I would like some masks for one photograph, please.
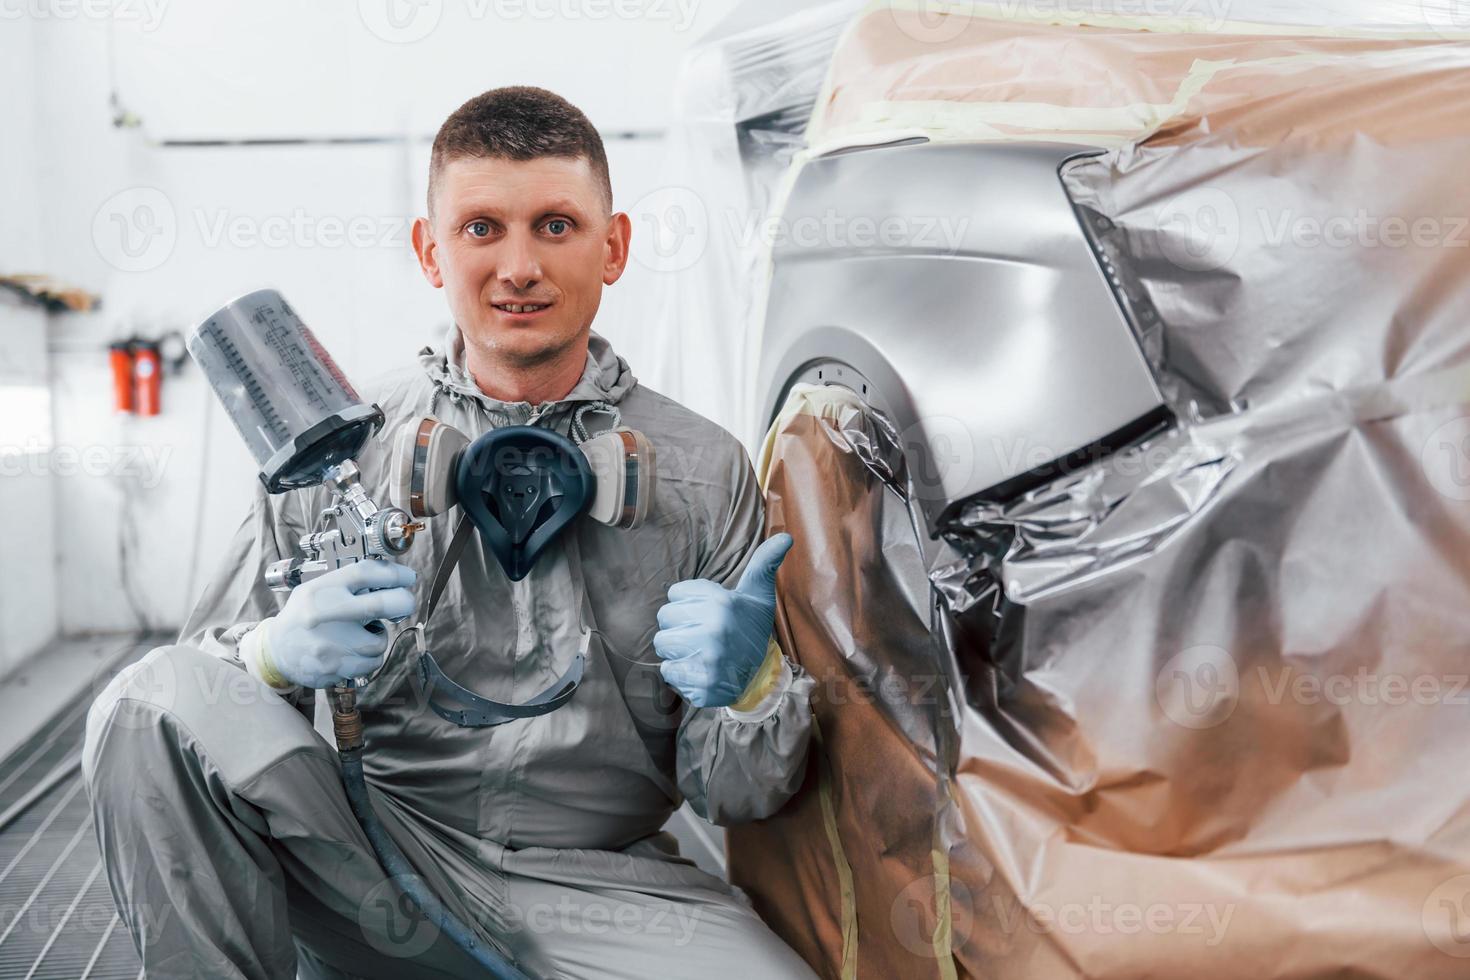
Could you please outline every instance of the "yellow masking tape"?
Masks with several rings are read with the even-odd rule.
[[[764,661],[749,683],[739,699],[730,706],[735,711],[750,711],[760,704],[773,688],[780,677],[783,653],[773,636],[769,641]]]
[[[762,491],[766,490],[769,471],[777,438],[796,416],[804,414],[837,419],[841,410],[847,407],[864,408],[864,403],[856,393],[842,385],[817,385],[799,383],[792,386],[782,407],[763,439],[757,462],[756,471]]]
[[[1003,22],[1058,26],[1111,28],[1157,34],[1174,34],[1364,38],[1437,41],[1470,39],[1470,32],[1437,27],[1425,19],[1422,25],[1340,26],[1295,25],[1232,19],[1207,12],[1196,15],[1129,15],[1076,9],[1088,6],[1084,0],[1045,0],[1031,3],[998,3],[993,6],[980,0],[953,3],[953,11],[937,10],[933,0],[871,0],[856,20],[878,12],[912,12],[930,20],[937,15]],[[1120,6],[1126,6],[1129,0],[1112,0]],[[1107,0],[1095,0],[1098,6],[1106,5]],[[1446,11],[1446,19],[1454,15]]]
[[[258,624],[243,641],[247,644],[245,652],[247,663],[253,663],[256,677],[274,689],[283,690],[294,686],[291,681],[280,673],[269,654],[267,619]]]
[[[1112,148],[1143,138],[1183,112],[1188,103],[1219,71],[1295,61],[1342,59],[1343,55],[1322,53],[1287,56],[1242,62],[1197,60],[1168,103],[1137,103],[1114,107],[1081,107],[1019,102],[985,103],[939,100],[875,100],[861,107],[858,121],[824,128],[820,122],[832,101],[840,56],[832,60],[807,125],[808,158],[848,147],[920,134],[936,140],[1009,142],[1048,139]],[[890,18],[909,13],[931,19],[936,15],[986,22],[1105,28],[1157,34],[1176,34],[1342,38],[1440,42],[1470,39],[1470,33],[1426,25],[1426,29],[1335,27],[1269,24],[1207,16],[1129,16],[1064,9],[1081,5],[1057,1],[1053,12],[1038,4],[994,6],[974,2],[936,11],[931,0],[870,0],[869,5],[846,26],[836,48],[845,51],[851,34],[865,17],[886,12]],[[1418,59],[1424,56],[1423,48],[1355,55],[1369,61],[1385,56]],[[945,30],[952,38],[962,32]]]
[[[812,752],[818,761],[819,775],[818,793],[824,830],[831,850],[838,881],[841,906],[842,958],[840,980],[857,980],[857,958],[858,928],[852,870],[845,854],[836,820],[831,767],[825,753],[819,724],[815,715],[812,720]],[[846,405],[862,406],[861,399],[849,389],[835,385],[823,386],[800,383],[793,386],[786,400],[763,440],[757,466],[758,478],[762,491],[766,490],[777,437],[797,415],[806,414],[833,417]],[[771,649],[780,652],[773,639],[768,650],[767,662],[771,659]]]
[[[957,980],[952,948],[952,909],[950,879],[947,852],[937,842],[930,855],[934,872],[936,924],[932,942],[936,964],[943,980]],[[935,829],[936,839],[941,823],[936,820]]]
[[[824,828],[832,854],[839,885],[842,944],[841,980],[857,980],[858,927],[852,869],[846,858],[835,816],[831,766],[824,749],[819,726],[814,715],[812,722],[813,749],[817,755],[819,768],[819,798]]]
[[[1031,102],[992,103],[937,100],[879,100],[862,105],[858,120],[812,134],[814,156],[848,146],[882,141],[890,135],[922,133],[935,141],[1011,142],[1055,140],[1109,148],[1140,141],[1187,111],[1189,105],[1214,79],[1228,72],[1278,66],[1342,63],[1349,59],[1340,53],[1316,52],[1243,61],[1235,60],[1213,61],[1196,59],[1167,102],[1104,107],[1063,106]],[[1384,67],[1423,59],[1422,50],[1380,51],[1351,57],[1351,63],[1366,67]]]

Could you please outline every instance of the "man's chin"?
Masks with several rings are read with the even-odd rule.
[[[532,367],[555,360],[581,341],[580,331],[571,331],[553,324],[528,323],[524,325],[476,325],[467,331],[466,342],[478,345],[497,358],[519,367]]]

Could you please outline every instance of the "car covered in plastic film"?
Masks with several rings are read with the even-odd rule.
[[[825,977],[1420,978],[1470,976],[1470,655],[1470,184],[1470,26],[1451,3],[1375,4],[967,4],[935,12],[895,0],[853,11],[831,51],[804,130],[770,202],[783,232],[765,254],[753,386],[769,532],[790,531],[797,541],[780,572],[779,640],[816,680],[817,732],[803,788],[778,815],[729,832],[729,874],[781,936]]]

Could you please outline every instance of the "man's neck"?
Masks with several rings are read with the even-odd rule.
[[[552,359],[533,365],[514,364],[467,343],[465,347],[465,366],[479,389],[489,397],[506,402],[528,402],[534,405],[563,398],[573,390],[585,371],[588,349],[585,337],[582,342],[573,345]]]

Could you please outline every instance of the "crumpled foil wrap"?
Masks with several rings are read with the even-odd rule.
[[[880,415],[849,393],[799,386],[765,448],[769,527],[797,540],[780,573],[782,646],[815,676],[818,733],[804,790],[776,817],[730,832],[731,873],[776,930],[825,976],[1177,978],[1470,977],[1470,782],[1461,766],[1470,744],[1470,187],[1470,46],[1445,39],[1354,51],[1335,43],[1273,60],[1265,34],[1251,39],[1259,54],[1145,138],[1071,164],[1062,176],[1083,223],[1109,264],[1179,426],[1004,504],[972,504],[936,544],[917,529]],[[1073,59],[1090,64],[1085,27],[1068,35]],[[1162,34],[1133,43],[1188,46],[1192,36]]]

